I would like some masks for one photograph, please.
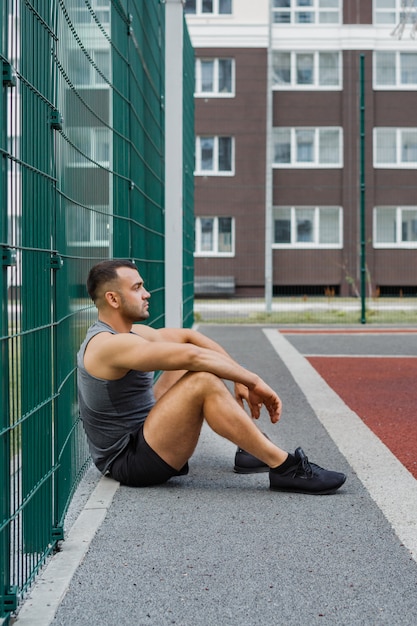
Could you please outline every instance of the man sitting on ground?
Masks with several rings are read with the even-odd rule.
[[[342,486],[346,478],[342,473],[326,470],[310,462],[300,447],[291,455],[278,447],[259,430],[253,420],[259,417],[262,404],[266,407],[272,423],[277,423],[281,414],[281,399],[259,376],[236,363],[220,345],[195,331],[186,329],[156,329],[137,323],[149,317],[149,294],[134,263],[122,260],[106,260],[94,266],[88,276],[87,289],[98,310],[98,320],[90,327],[78,353],[78,383],[80,412],[94,462],[99,470],[125,485],[140,487],[164,483],[172,477],[188,474],[188,462],[196,447],[204,419],[214,432],[238,445],[235,470],[246,473],[268,469],[271,490],[321,494],[333,493]],[[234,381],[235,399],[222,380]],[[154,385],[154,370],[163,372]],[[251,418],[244,409],[244,401],[249,406]]]

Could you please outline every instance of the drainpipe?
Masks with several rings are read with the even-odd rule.
[[[364,69],[365,55],[361,53],[360,58],[360,275],[361,279],[360,283],[361,289],[361,323],[366,324],[366,251],[365,208],[365,117],[365,71]]]

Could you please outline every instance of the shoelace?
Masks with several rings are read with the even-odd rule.
[[[308,456],[302,455],[299,463],[297,467],[296,474],[299,475],[303,474],[310,477],[313,473],[313,470],[311,465],[308,460]]]

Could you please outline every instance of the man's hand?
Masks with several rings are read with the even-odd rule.
[[[239,405],[243,408],[244,408],[244,402],[245,402],[249,405],[249,390],[244,384],[235,382],[234,385],[234,392],[235,398]],[[253,414],[252,417],[256,417]],[[251,413],[252,415],[252,411],[251,409]]]
[[[249,390],[246,386],[240,383],[235,383],[235,397],[238,403],[243,407],[245,400],[248,405],[253,419],[258,419],[260,415],[262,405],[265,406],[269,414],[272,423],[276,423],[280,419],[282,408],[282,403],[278,395],[263,381],[260,378],[259,380],[253,389]]]

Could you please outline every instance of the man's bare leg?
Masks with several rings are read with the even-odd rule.
[[[198,441],[204,419],[215,432],[252,454],[272,467],[276,467],[285,461],[288,454],[276,446],[262,434],[253,421],[239,405],[230,393],[222,380],[212,374],[203,372],[189,372],[181,377],[174,385],[163,393],[146,419],[144,427],[144,438],[155,452],[170,465],[178,470],[183,467],[193,453]]]
[[[212,374],[204,372],[188,372],[161,397],[148,416],[144,425],[144,436],[151,448],[170,465],[179,471],[192,455],[198,440],[204,418],[214,431],[250,453],[271,467],[269,474],[270,488],[274,490],[318,494],[335,493],[344,483],[347,477],[339,472],[326,470],[314,464],[310,464],[302,449],[298,447],[293,455],[289,455],[264,436],[244,410],[229,392],[222,380]]]
[[[187,370],[176,370],[172,371],[166,371],[161,374],[155,383],[153,389],[155,398],[157,401],[185,374],[187,373]]]

